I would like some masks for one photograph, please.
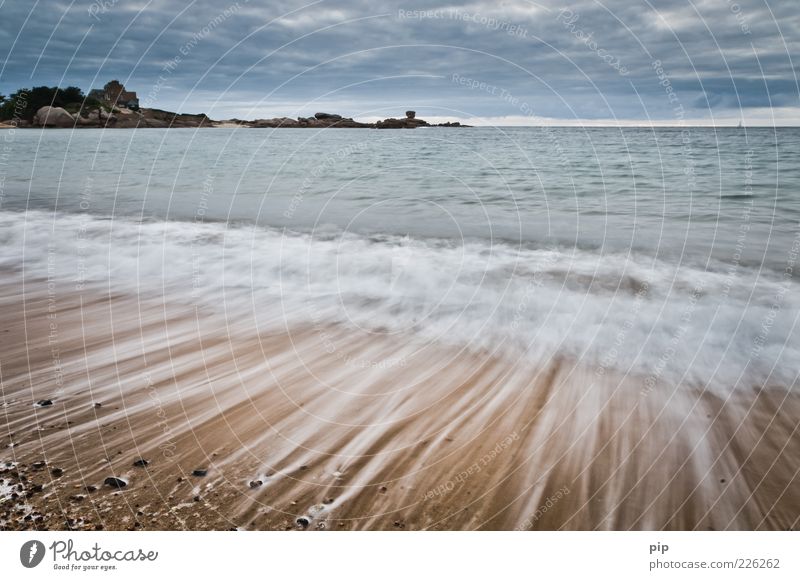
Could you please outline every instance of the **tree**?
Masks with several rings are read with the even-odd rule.
[[[0,106],[0,120],[8,120],[17,116],[21,118],[25,118],[27,106],[27,97],[30,91],[29,89],[20,89],[6,98]]]
[[[0,103],[0,120],[6,120],[17,117],[31,122],[37,110],[44,106],[65,107],[69,105],[76,105],[79,109],[85,100],[85,96],[80,88],[72,86],[63,89],[56,87],[39,86],[32,89],[23,88],[17,91]]]

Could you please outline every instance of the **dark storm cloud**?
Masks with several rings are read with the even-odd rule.
[[[135,1],[117,0],[24,3],[6,1],[0,5],[1,93],[36,84],[73,84],[89,89],[117,77],[152,106],[207,112],[216,117],[308,114],[326,108],[357,116],[384,116],[410,106],[427,115],[609,119],[676,119],[677,105],[686,117],[739,116],[738,108],[782,107],[790,116],[798,105],[798,84],[790,54],[800,54],[800,17],[793,0],[707,0],[701,1],[581,0],[569,3],[513,1],[456,3],[361,1],[279,2],[256,0]]]

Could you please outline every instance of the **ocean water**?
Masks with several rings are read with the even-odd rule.
[[[197,130],[0,131],[0,268],[22,286],[49,279],[58,293],[100,288],[189,300],[232,319],[255,321],[263,331],[287,325],[348,325],[354,332],[392,335],[424,344],[445,343],[511,357],[579,357],[602,375],[610,370],[641,375],[644,384],[701,384],[721,393],[767,386],[795,387],[800,369],[798,254],[800,247],[800,129],[431,128],[412,131],[203,129]]]

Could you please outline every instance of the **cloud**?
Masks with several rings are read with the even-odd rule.
[[[782,119],[792,121],[800,104],[796,71],[790,55],[800,53],[800,18],[792,2],[772,0],[706,1],[577,0],[570,3],[513,0],[452,3],[368,1],[198,0],[189,3],[165,0],[79,0],[73,3],[3,3],[0,7],[0,93],[38,84],[73,84],[89,89],[116,77],[141,95],[153,94],[153,107],[226,116],[250,117],[268,114],[309,114],[321,109],[362,117],[398,114],[412,106],[422,117],[508,119],[529,116],[523,105],[540,117],[570,123],[675,121],[676,98],[688,119],[739,118],[772,107],[780,107]],[[453,74],[497,88],[494,92],[453,82]],[[652,63],[657,60],[673,91],[668,94]]]

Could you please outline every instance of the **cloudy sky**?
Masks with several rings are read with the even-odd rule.
[[[688,123],[800,125],[800,91],[792,54],[800,61],[800,13],[797,0],[578,0],[571,2],[509,0],[456,3],[369,0],[294,2],[283,0],[95,0],[0,0],[0,94],[35,85],[77,85],[87,90],[115,77],[137,92],[142,105],[184,112],[205,112],[215,119],[310,115],[317,111],[337,112],[363,120],[395,116],[412,107],[423,119],[468,119],[474,124],[527,124]]]

